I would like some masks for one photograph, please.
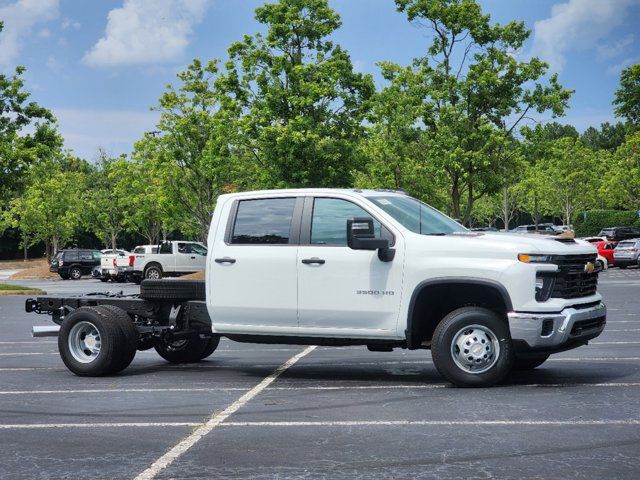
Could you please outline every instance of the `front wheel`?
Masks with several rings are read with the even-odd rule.
[[[487,387],[497,384],[506,377],[511,370],[514,360],[514,355],[507,323],[493,311],[478,307],[464,307],[449,313],[436,327],[432,340],[432,357],[437,370],[446,378],[456,385],[466,387]]]
[[[516,370],[526,371],[527,370],[532,370],[543,364],[549,357],[549,355],[540,355],[540,356],[521,358],[516,358],[514,362],[513,369]]]

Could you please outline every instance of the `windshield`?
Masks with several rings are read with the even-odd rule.
[[[443,235],[458,232],[467,232],[465,228],[450,218],[446,216],[429,206],[409,196],[393,195],[387,195],[383,196],[367,196],[367,198],[412,232],[428,235]]]

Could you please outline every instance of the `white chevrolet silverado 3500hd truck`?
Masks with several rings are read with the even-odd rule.
[[[395,348],[430,349],[437,370],[454,384],[464,386],[490,386],[502,380],[512,370],[536,368],[552,354],[584,345],[604,331],[607,311],[597,290],[596,248],[586,242],[549,237],[471,232],[432,208],[400,192],[365,190],[302,189],[234,193],[220,196],[211,223],[208,244],[206,283],[176,279],[142,281],[140,295],[96,294],[72,297],[47,296],[27,300],[25,310],[51,314],[57,327],[34,327],[34,336],[57,335],[60,353],[69,370],[79,375],[95,376],[115,373],[129,365],[137,350],[152,348],[170,362],[191,362],[203,359],[215,351],[221,336],[241,342],[336,346],[365,345],[372,351],[390,351]]]

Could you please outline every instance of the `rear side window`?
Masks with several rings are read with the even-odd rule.
[[[136,247],[133,252],[135,254],[141,254],[145,253],[145,248],[143,247]]]
[[[231,239],[231,244],[289,244],[291,226],[296,198],[278,198],[274,199],[244,200],[239,202]]]
[[[64,252],[64,260],[68,262],[78,261],[79,259],[78,252],[76,251],[66,251],[68,252]]]
[[[634,246],[635,246],[635,242],[623,241],[618,244],[619,249],[620,248],[630,248]]]

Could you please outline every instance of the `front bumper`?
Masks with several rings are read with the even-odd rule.
[[[532,313],[512,312],[508,313],[508,318],[511,336],[517,351],[528,351],[554,353],[585,344],[590,340],[600,335],[604,329],[606,322],[606,306],[601,302],[584,307],[576,306],[566,308],[558,313]]]

